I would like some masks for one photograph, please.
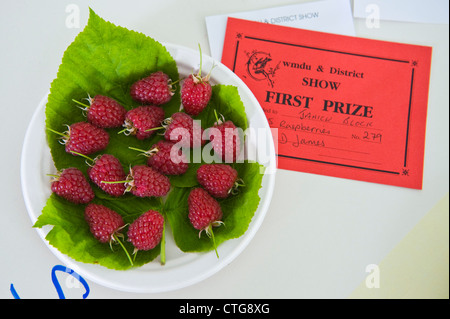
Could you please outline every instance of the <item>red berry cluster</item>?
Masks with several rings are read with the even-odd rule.
[[[197,180],[202,187],[193,188],[188,197],[188,217],[193,227],[199,231],[199,238],[204,230],[208,236],[212,238],[217,257],[218,255],[212,227],[217,227],[223,224],[222,219],[223,214],[219,203],[216,199],[224,199],[235,193],[237,187],[243,185],[243,181],[238,178],[238,173],[234,168],[227,164],[203,164],[198,169],[196,174]]]
[[[67,153],[87,158],[90,162],[87,170],[88,180],[78,168],[71,167],[61,170],[52,182],[51,188],[54,193],[76,204],[87,204],[85,211],[85,218],[94,237],[102,243],[121,242],[117,239],[124,236],[119,231],[126,226],[120,214],[105,206],[91,203],[95,196],[90,181],[111,197],[119,197],[128,192],[139,197],[162,197],[168,194],[171,186],[168,175],[182,175],[188,170],[188,161],[180,148],[174,148],[175,144],[186,148],[201,147],[205,142],[201,126],[192,117],[201,113],[209,103],[212,91],[208,76],[202,78],[200,74],[190,76],[182,82],[181,99],[184,110],[173,114],[170,118],[164,119],[164,104],[169,102],[174,93],[173,83],[167,74],[158,71],[134,83],[130,89],[130,94],[133,99],[143,104],[128,111],[118,102],[110,97],[99,95],[88,99],[89,105],[73,100],[78,104],[82,105],[88,121],[71,124],[65,133],[52,132],[60,134]],[[202,188],[196,188],[191,191],[188,201],[189,210],[188,217],[194,228],[212,234],[212,226],[221,225],[222,214],[221,207],[215,198],[227,198],[233,191],[238,179],[237,171],[228,164],[204,164],[197,170],[197,179]],[[109,135],[106,129],[121,127],[125,127],[121,132],[141,140],[147,139],[159,129],[165,128],[164,139],[152,145],[148,151],[131,148],[145,153],[148,157],[147,165],[135,165],[126,173],[121,162],[112,154],[102,154],[92,159],[87,156],[104,150],[109,142]],[[160,243],[164,225],[164,216],[159,212],[150,210],[138,217],[128,228],[127,237],[136,250],[151,250]],[[239,154],[240,141],[234,132],[228,132],[237,129],[231,121],[219,121],[213,125],[213,132],[208,136],[216,153],[224,160],[234,162]],[[234,134],[232,138],[226,138],[229,133]]]
[[[104,96],[99,95],[89,99],[90,104],[83,109],[87,112],[87,122],[78,122],[69,126],[68,132],[62,134],[66,152],[74,156],[82,156],[90,160],[87,170],[89,181],[78,168],[70,167],[62,170],[52,181],[51,188],[54,193],[76,204],[88,204],[85,209],[85,218],[94,237],[102,243],[120,242],[118,238],[124,236],[119,232],[125,225],[121,215],[106,206],[91,203],[95,196],[89,180],[110,196],[119,197],[128,192],[140,197],[161,197],[166,195],[170,189],[169,178],[153,168],[146,165],[136,165],[126,174],[121,162],[112,154],[102,154],[93,159],[89,158],[88,155],[104,150],[109,142],[109,134],[105,129],[124,126],[133,130],[130,134],[136,135],[138,139],[147,138],[154,132],[146,132],[147,129],[159,126],[164,118],[164,111],[158,106],[140,106],[127,112],[123,106],[111,98]],[[136,250],[145,250],[152,249],[160,242],[165,218],[158,212],[154,212],[147,220],[157,220],[154,222],[141,224],[140,220],[149,214],[145,213],[129,226],[128,240],[133,244]],[[144,245],[140,244],[143,236],[151,244]],[[124,247],[125,252],[132,263],[128,253]]]

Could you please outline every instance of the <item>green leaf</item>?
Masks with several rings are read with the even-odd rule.
[[[182,175],[172,176],[168,177],[170,178],[171,185],[175,187],[193,187],[197,185],[198,185],[197,176],[196,178],[197,169],[203,164],[201,163],[193,163],[191,162],[187,171]]]

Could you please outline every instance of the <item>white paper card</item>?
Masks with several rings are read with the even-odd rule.
[[[291,5],[258,10],[211,16],[206,17],[206,23],[211,53],[211,56],[217,60],[221,60],[226,27],[228,17],[231,17],[261,22],[325,32],[353,36],[355,35],[351,6],[349,0],[323,0]]]
[[[378,18],[381,20],[386,20],[423,23],[448,24],[449,22],[449,0],[383,0],[354,0],[354,16],[358,18]]]

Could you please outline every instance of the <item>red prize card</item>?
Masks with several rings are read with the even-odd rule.
[[[270,124],[278,133],[278,168],[420,189],[422,184],[426,121],[431,55],[431,48],[427,47],[344,36],[229,18],[227,26],[222,62],[235,72],[253,92],[264,110]]]

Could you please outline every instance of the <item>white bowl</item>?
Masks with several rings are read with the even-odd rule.
[[[216,273],[232,261],[243,251],[255,234],[263,221],[272,197],[275,179],[276,159],[274,144],[267,120],[257,100],[245,84],[234,73],[221,63],[207,56],[203,56],[203,70],[208,70],[215,64],[214,70],[211,75],[211,82],[236,86],[245,107],[250,127],[254,129],[261,129],[267,133],[268,138],[264,140],[265,145],[256,145],[257,140],[253,134],[249,138],[249,143],[254,144],[258,147],[264,147],[267,152],[265,162],[260,162],[267,170],[262,182],[262,186],[259,192],[261,199],[259,206],[245,234],[239,238],[226,241],[218,247],[220,255],[218,260],[214,252],[202,253],[183,253],[177,248],[169,230],[166,237],[166,263],[163,267],[157,262],[151,262],[139,268],[123,271],[111,270],[98,265],[83,263],[76,261],[59,251],[48,243],[45,237],[50,230],[51,226],[36,229],[45,243],[61,262],[84,278],[101,285],[118,290],[131,292],[154,293],[174,290],[194,284],[203,280]],[[31,222],[35,223],[51,193],[49,180],[47,174],[57,171],[54,167],[49,148],[46,142],[45,131],[45,107],[47,100],[47,95],[42,100],[33,115],[25,136],[21,160],[21,179],[23,195]],[[164,44],[177,63],[180,76],[186,76],[199,67],[199,56],[197,51],[171,44]]]

